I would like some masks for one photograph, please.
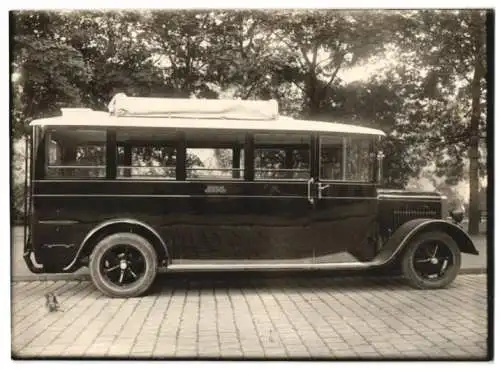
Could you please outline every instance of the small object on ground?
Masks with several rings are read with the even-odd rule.
[[[273,343],[274,342],[272,334],[272,329],[270,329],[269,334],[269,342]]]
[[[49,312],[53,312],[60,311],[60,307],[55,294],[53,293],[47,293],[46,295],[45,293],[46,302],[46,306]]]

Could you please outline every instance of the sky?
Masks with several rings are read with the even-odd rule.
[[[387,61],[382,60],[375,63],[369,63],[349,69],[346,69],[339,71],[338,76],[346,83],[351,83],[357,81],[365,81],[367,80],[380,69],[387,66]]]

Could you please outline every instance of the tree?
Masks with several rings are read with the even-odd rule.
[[[148,28],[156,53],[160,58],[161,67],[165,75],[167,84],[177,96],[187,97],[191,95],[202,98],[216,98],[222,96],[241,99],[268,98],[272,97],[271,91],[276,87],[273,78],[273,67],[279,58],[276,51],[269,46],[274,34],[266,28],[271,19],[270,12],[239,10],[235,11],[156,11],[151,14]]]
[[[414,58],[412,65],[420,70],[420,95],[418,101],[414,103],[418,110],[412,122],[420,127],[421,139],[426,139],[426,150],[437,162],[440,174],[446,174],[450,183],[456,182],[464,176],[464,158],[468,157],[470,189],[469,233],[477,235],[479,228],[478,194],[480,172],[484,172],[484,160],[480,155],[480,138],[485,136],[485,79],[486,75],[485,24],[485,12],[478,10],[444,11],[433,11],[403,13],[398,26],[399,46]]]
[[[80,92],[77,85],[86,80],[87,76],[84,62],[79,52],[65,42],[60,29],[64,23],[63,17],[58,13],[23,11],[13,13],[12,19],[14,32],[13,47],[13,68],[16,78],[13,91],[13,136],[18,137],[27,133],[27,124],[34,119],[56,114],[60,107],[67,105],[79,105],[81,101]]]
[[[211,93],[206,84],[210,79],[207,73],[208,66],[215,56],[213,40],[214,37],[223,37],[223,34],[214,35],[213,31],[217,21],[217,16],[214,12],[174,11],[154,11],[148,16],[147,29],[150,41],[157,59],[157,64],[161,68],[164,78],[165,91],[167,95],[187,98],[192,95],[197,96],[205,94],[205,97],[217,97]]]
[[[165,90],[165,79],[160,68],[156,65],[157,61],[152,54],[154,49],[151,45],[151,38],[148,32],[148,13],[140,11],[78,11],[66,15],[65,31],[67,43],[81,54],[89,74],[86,83],[80,85],[82,100],[87,107],[101,110],[106,108],[112,96],[119,92],[123,92],[129,95],[153,95]]]
[[[352,12],[327,10],[301,11],[280,11],[274,16],[273,27],[277,27],[277,45],[287,63],[281,67],[282,73],[288,82],[293,82],[303,92],[304,100],[304,109],[303,114],[308,117],[316,117],[320,115],[324,105],[328,104],[327,91],[340,83],[338,76],[339,71],[344,68],[349,68],[365,61],[383,51],[386,34],[383,27],[384,13],[372,11]]]

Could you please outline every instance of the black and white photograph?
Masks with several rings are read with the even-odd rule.
[[[481,8],[455,9],[212,8],[198,9],[40,9],[9,10],[10,162],[10,273],[11,357],[15,360],[224,360],[431,361],[491,361],[493,357],[492,299],[493,245],[492,166],[494,9]]]

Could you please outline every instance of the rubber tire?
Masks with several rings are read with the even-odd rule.
[[[443,232],[435,231],[418,234],[410,243],[403,254],[401,262],[402,271],[403,275],[411,286],[418,289],[439,289],[448,286],[456,277],[460,269],[461,259],[461,253],[459,247],[452,237]],[[416,250],[422,242],[427,242],[430,240],[434,240],[446,244],[452,253],[454,263],[441,279],[430,281],[423,278],[416,272],[413,263],[413,257]]]
[[[90,276],[94,284],[101,292],[110,297],[117,298],[128,298],[140,296],[148,290],[156,277],[158,269],[158,258],[154,249],[150,242],[144,238],[136,234],[130,233],[117,233],[108,236],[99,241],[92,253],[89,263]],[[145,258],[146,270],[143,276],[136,282],[125,288],[120,288],[107,282],[100,272],[99,266],[101,258],[109,249],[118,244],[126,244],[135,247]]]

